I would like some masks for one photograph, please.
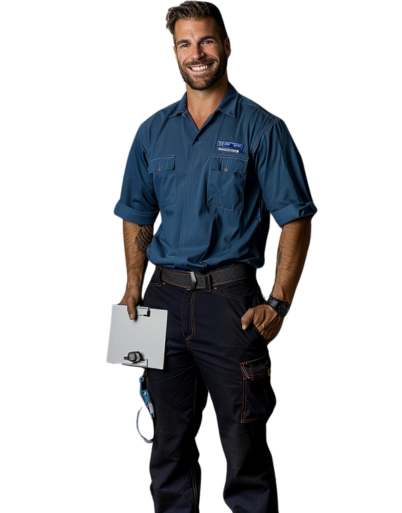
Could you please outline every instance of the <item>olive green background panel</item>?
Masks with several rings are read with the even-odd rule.
[[[12,281],[16,291],[12,308],[14,330],[23,341],[32,367],[84,367],[103,368],[112,295],[112,209],[120,193],[121,180],[130,144],[139,124],[152,113],[180,98],[183,89],[102,89],[65,89],[3,90],[8,140],[7,199],[13,228],[12,243],[15,256]]]

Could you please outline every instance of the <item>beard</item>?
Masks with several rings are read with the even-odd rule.
[[[178,61],[178,66],[182,77],[185,83],[189,85],[191,89],[198,90],[204,90],[209,88],[215,84],[226,72],[228,58],[227,58],[226,54],[223,54],[219,62],[218,66],[213,73],[206,73],[200,77],[194,76],[188,70],[188,66],[182,66]],[[191,66],[203,65],[204,63],[198,62],[200,63],[192,63]],[[215,63],[211,66],[214,67]]]

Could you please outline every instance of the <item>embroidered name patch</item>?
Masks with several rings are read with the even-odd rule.
[[[218,150],[232,152],[238,153],[243,150],[244,146],[243,144],[234,142],[222,141],[217,141],[216,145],[218,148]]]

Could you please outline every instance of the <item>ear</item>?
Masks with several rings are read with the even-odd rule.
[[[224,47],[227,57],[229,57],[231,53],[231,47],[229,37],[226,37],[224,41]]]

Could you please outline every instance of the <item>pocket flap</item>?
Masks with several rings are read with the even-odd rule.
[[[163,156],[165,157],[160,157],[153,159],[149,162],[148,173],[161,172],[168,170],[174,169],[175,160],[175,156]]]
[[[240,363],[244,376],[248,379],[261,378],[269,375],[269,371],[271,366],[270,358],[268,352],[262,356],[253,360],[245,362]]]
[[[248,159],[243,159],[231,157],[222,157],[212,155],[210,161],[210,168],[212,169],[221,170],[225,172],[245,173],[247,167]]]

